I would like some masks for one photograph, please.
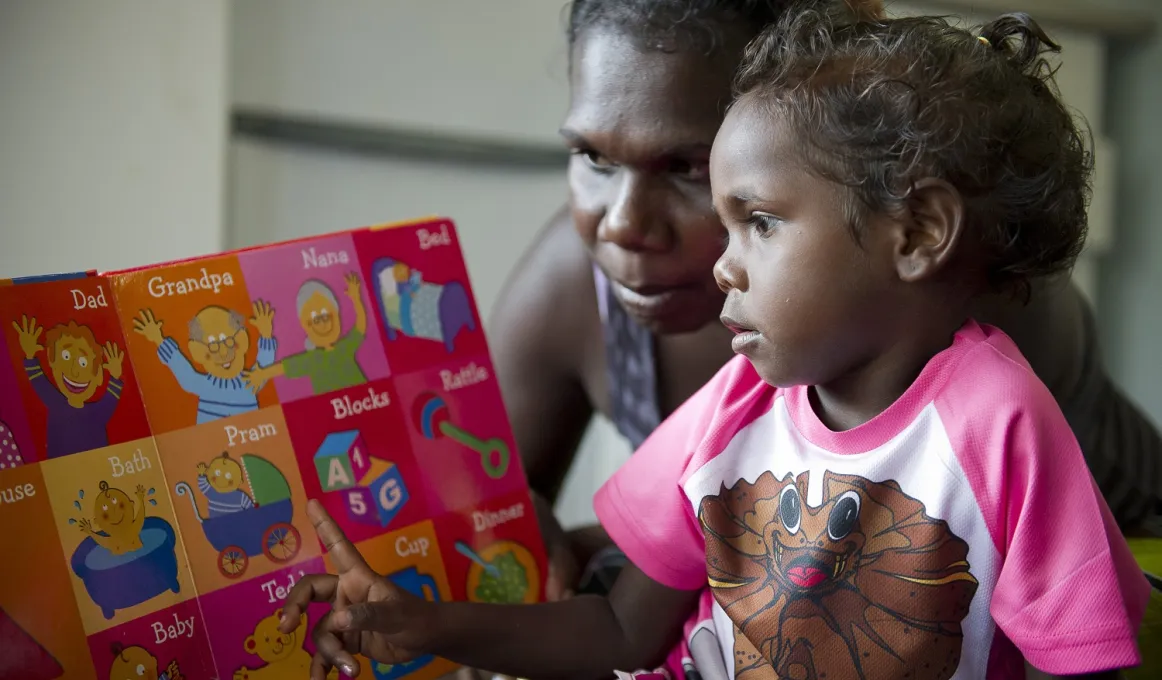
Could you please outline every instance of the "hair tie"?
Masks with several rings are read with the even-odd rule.
[[[991,43],[986,37],[982,36],[977,36],[977,39],[983,44],[988,47],[991,47]]]

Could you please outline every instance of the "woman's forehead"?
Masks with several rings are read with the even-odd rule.
[[[663,135],[680,144],[712,141],[729,100],[734,61],[723,54],[716,57],[693,51],[664,51],[643,49],[633,38],[616,31],[590,31],[579,38],[573,49],[571,75],[571,105],[563,127],[569,132],[586,137],[593,135]]]

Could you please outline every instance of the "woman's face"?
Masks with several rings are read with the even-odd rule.
[[[718,319],[724,297],[715,280],[712,268],[723,249],[725,230],[712,209],[708,168],[711,147],[730,97],[730,82],[738,50],[720,50],[717,58],[695,51],[646,51],[619,31],[592,29],[579,36],[572,53],[571,106],[561,131],[573,152],[569,169],[572,217],[577,230],[625,309],[640,323],[657,333],[688,333]]]

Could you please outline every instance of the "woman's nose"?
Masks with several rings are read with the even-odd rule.
[[[599,227],[598,238],[630,251],[653,251],[664,252],[672,246],[672,232],[665,222],[665,212],[659,199],[659,190],[648,177],[636,172],[624,171],[613,198]]]

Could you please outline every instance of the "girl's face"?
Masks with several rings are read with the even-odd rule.
[[[730,96],[730,81],[738,50],[720,50],[718,58],[687,51],[666,52],[644,50],[617,30],[589,29],[578,38],[572,53],[571,106],[561,131],[573,153],[569,170],[572,216],[576,228],[598,266],[604,271],[623,306],[636,320],[657,333],[689,332],[716,320],[724,297],[715,282],[712,267],[723,249],[723,226],[712,210],[709,180],[709,153]]]
[[[899,282],[892,255],[894,230],[880,223],[887,218],[871,217],[858,244],[852,236],[846,211],[848,190],[818,177],[805,167],[793,132],[773,117],[768,104],[744,97],[728,114],[714,144],[711,165],[715,206],[730,236],[726,250],[715,266],[715,275],[726,296],[722,322],[736,332],[734,350],[748,357],[764,381],[777,386],[826,385],[866,368],[885,345],[885,329],[892,325],[893,310],[884,308],[888,288]]]

